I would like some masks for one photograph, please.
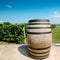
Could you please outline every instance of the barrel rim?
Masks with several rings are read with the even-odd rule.
[[[38,56],[36,54],[36,56],[32,54],[34,53],[29,52],[32,56],[37,57],[45,57],[49,55],[49,53],[47,53],[47,54],[42,56]]]
[[[52,27],[50,27],[28,27],[28,29],[48,29]]]
[[[42,59],[40,60],[45,59],[49,56],[49,54],[46,56],[34,56],[30,54],[32,58],[37,59]]]
[[[38,21],[43,22],[49,22],[49,20],[47,19],[32,19],[28,21],[31,22],[40,22]]]
[[[26,32],[29,34],[48,34],[52,32],[50,31],[48,32]]]
[[[35,50],[45,50],[51,48],[51,44],[50,46],[42,48],[34,48],[29,46],[28,48]]]
[[[50,50],[49,50],[45,52],[38,52],[40,53],[29,50],[31,53],[38,54],[45,54],[50,52]]]

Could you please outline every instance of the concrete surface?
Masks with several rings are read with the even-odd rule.
[[[35,59],[31,58],[28,52],[27,46],[28,47],[27,45],[0,45],[0,60],[35,60]],[[60,60],[60,45],[56,45],[55,47],[54,45],[51,47],[51,51],[49,57],[43,60]],[[40,60],[41,59],[37,59],[36,60]]]

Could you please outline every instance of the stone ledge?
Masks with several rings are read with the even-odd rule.
[[[25,44],[15,44],[17,45],[13,44],[8,44],[10,45],[6,44],[8,45],[4,44],[6,45],[0,45],[0,60],[36,60],[32,58],[31,57],[28,52],[27,45]],[[60,60],[60,44],[56,44],[52,45],[50,54],[48,58],[44,59],[45,60]]]

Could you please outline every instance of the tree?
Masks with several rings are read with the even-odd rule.
[[[55,28],[57,26],[55,24],[51,24],[51,29]]]
[[[8,22],[5,22],[2,24],[6,25],[10,25],[12,23]]]

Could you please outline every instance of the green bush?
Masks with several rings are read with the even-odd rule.
[[[27,24],[12,24],[8,22],[4,22],[3,24],[0,24],[0,41],[11,42],[19,44],[20,42],[20,44],[23,43],[24,37],[25,39],[23,32],[23,28],[24,26],[26,31],[27,26],[26,28]]]

